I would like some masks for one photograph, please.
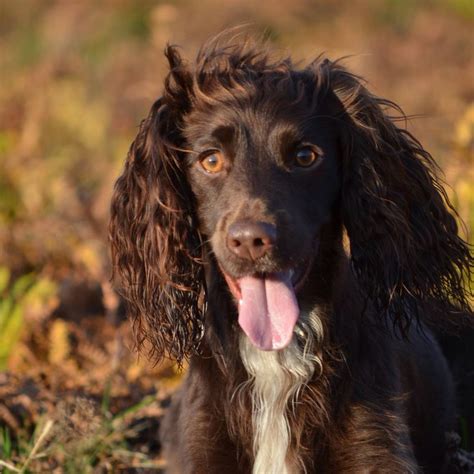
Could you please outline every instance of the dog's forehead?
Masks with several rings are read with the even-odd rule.
[[[243,132],[250,136],[269,137],[274,131],[283,130],[287,136],[292,135],[297,139],[301,135],[306,133],[309,123],[314,124],[314,117],[329,117],[335,114],[331,104],[330,95],[326,89],[322,90],[319,83],[306,71],[289,70],[284,72],[246,74],[241,77],[215,75],[205,86],[195,80],[192,88],[191,109],[184,117],[182,131],[187,142],[191,144],[210,136],[218,129],[233,129],[238,133]]]
[[[183,132],[186,139],[189,143],[195,143],[210,138],[215,140],[228,142],[240,135],[268,137],[282,133],[286,135],[300,136],[307,125],[309,119],[314,116],[315,111],[311,109],[308,104],[292,102],[286,98],[277,98],[262,100],[253,100],[223,103],[202,110],[198,109],[191,112],[185,121]]]
[[[304,106],[296,107],[289,106],[284,108],[281,103],[270,107],[258,105],[246,108],[220,107],[204,112],[196,112],[187,123],[183,130],[184,139],[190,147],[198,151],[203,151],[208,148],[225,146],[250,147],[254,146],[275,148],[305,141],[313,142],[321,146],[337,138],[339,131],[336,120],[328,114],[325,109],[317,107],[313,109]]]

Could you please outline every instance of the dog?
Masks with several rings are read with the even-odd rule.
[[[433,158],[409,132],[398,126],[395,116],[403,117],[400,107],[369,92],[362,79],[346,70],[342,63],[320,57],[304,68],[295,66],[289,58],[275,59],[267,47],[256,42],[217,40],[206,43],[192,66],[184,61],[176,47],[168,46],[165,53],[169,63],[163,94],[153,105],[134,140],[112,198],[110,235],[114,272],[132,318],[140,346],[147,345],[158,360],[164,357],[188,364],[187,375],[164,420],[161,433],[169,473],[242,473],[269,474],[302,473],[435,473],[447,471],[445,433],[455,428],[455,395],[448,367],[430,328],[470,311],[466,286],[473,263],[468,246],[459,236],[453,209],[441,185]]]

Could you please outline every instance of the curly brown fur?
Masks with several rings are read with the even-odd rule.
[[[289,59],[273,59],[263,46],[249,42],[227,43],[220,38],[204,46],[192,67],[185,63],[174,46],[165,50],[170,66],[162,97],[156,101],[131,147],[124,170],[115,187],[112,205],[110,233],[114,271],[137,329],[139,347],[146,339],[156,356],[189,361],[189,372],[165,422],[164,437],[171,472],[272,472],[276,469],[288,472],[442,472],[445,430],[452,428],[454,412],[451,382],[445,362],[425,323],[449,321],[469,311],[467,288],[473,263],[467,244],[458,236],[453,209],[437,176],[435,162],[410,133],[398,127],[389,112],[402,113],[394,103],[373,96],[358,78],[338,63],[319,58],[305,69],[297,69]],[[302,277],[295,294],[301,311],[290,346],[280,351],[262,352],[249,342],[241,329],[235,288],[248,276],[270,278],[290,271]],[[232,247],[232,232],[243,227],[245,232],[264,232],[265,251],[251,245],[242,253]],[[303,171],[287,160],[301,149],[301,141],[322,150],[316,165]],[[203,171],[201,161],[215,148],[225,157],[224,171],[211,176]],[[342,244],[344,228],[350,240],[350,257],[346,256]],[[278,434],[274,444],[267,439],[272,430]]]

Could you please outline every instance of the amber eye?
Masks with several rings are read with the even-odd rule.
[[[315,163],[318,158],[316,151],[309,147],[305,147],[297,151],[295,157],[295,162],[296,166],[303,167],[308,167]]]
[[[225,161],[222,153],[218,151],[214,151],[200,159],[200,164],[205,171],[209,173],[218,173],[223,170]]]

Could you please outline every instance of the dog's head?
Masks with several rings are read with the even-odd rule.
[[[293,72],[289,64],[279,64],[256,70],[244,61],[232,68],[225,62],[232,60],[232,53],[216,59],[209,72],[204,72],[202,84],[196,84],[201,94],[200,103],[185,117],[183,130],[187,180],[196,199],[196,212],[202,237],[206,240],[238,306],[239,324],[255,345],[262,349],[278,349],[289,344],[299,312],[296,291],[303,286],[317,252],[321,228],[329,220],[333,206],[339,195],[341,181],[336,118],[330,116],[330,98],[315,87],[309,72]]]
[[[289,343],[298,314],[298,293],[328,245],[325,226],[341,220],[349,235],[353,268],[363,292],[380,311],[406,327],[419,302],[433,298],[451,308],[467,308],[462,279],[472,264],[466,244],[459,238],[449,202],[433,174],[431,157],[409,133],[396,127],[384,110],[395,105],[371,95],[356,77],[337,64],[321,59],[298,71],[289,60],[272,62],[261,49],[213,43],[202,50],[193,69],[185,64],[174,47],[166,50],[170,68],[163,95],[154,105],[131,148],[123,174],[117,182],[112,205],[111,236],[114,269],[120,275],[123,291],[143,337],[148,338],[159,355],[167,354],[180,360],[195,351],[202,336],[206,289],[203,266],[206,262],[218,267],[239,309],[239,324],[255,345],[263,349],[278,349]]]

